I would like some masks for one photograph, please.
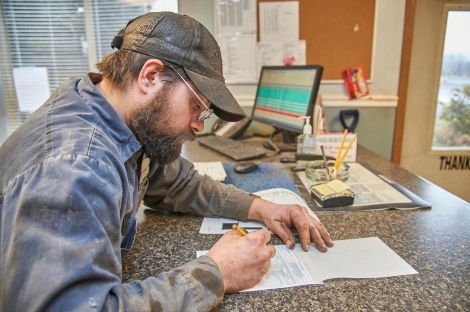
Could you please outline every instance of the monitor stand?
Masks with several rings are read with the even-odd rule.
[[[295,152],[297,147],[296,144],[296,137],[297,135],[295,133],[289,132],[282,130],[276,128],[270,136],[268,140],[262,144],[267,149],[275,151],[276,153],[287,152]],[[282,137],[283,141],[281,142],[276,142],[275,143],[274,138],[278,133],[282,133]]]

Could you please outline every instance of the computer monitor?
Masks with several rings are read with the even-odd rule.
[[[283,139],[285,143],[291,143],[288,139],[302,133],[305,122],[305,116],[312,116],[315,102],[317,97],[323,70],[323,67],[319,65],[307,65],[303,66],[263,66],[260,75],[251,119],[256,121],[271,125],[276,129],[276,133],[280,131],[284,132]]]

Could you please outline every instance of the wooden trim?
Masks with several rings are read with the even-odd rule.
[[[404,129],[406,107],[408,86],[410,66],[414,26],[416,7],[416,0],[406,0],[405,17],[405,21],[402,45],[402,50],[399,81],[398,94],[398,102],[396,114],[393,145],[392,152],[392,161],[397,164],[400,164]]]

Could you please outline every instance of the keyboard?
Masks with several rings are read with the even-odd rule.
[[[263,157],[267,153],[263,149],[248,145],[245,143],[227,137],[223,137],[219,136],[210,135],[198,138],[198,142],[202,145],[216,151],[237,161],[247,160],[252,159]]]

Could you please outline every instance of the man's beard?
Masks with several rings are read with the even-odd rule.
[[[145,153],[151,158],[156,160],[161,164],[167,164],[172,162],[178,158],[181,152],[182,146],[185,141],[194,140],[196,135],[193,131],[189,130],[173,133],[169,130],[171,125],[171,117],[169,113],[167,96],[168,92],[164,89],[155,98],[153,102],[132,113],[130,120],[129,127],[142,145]]]

